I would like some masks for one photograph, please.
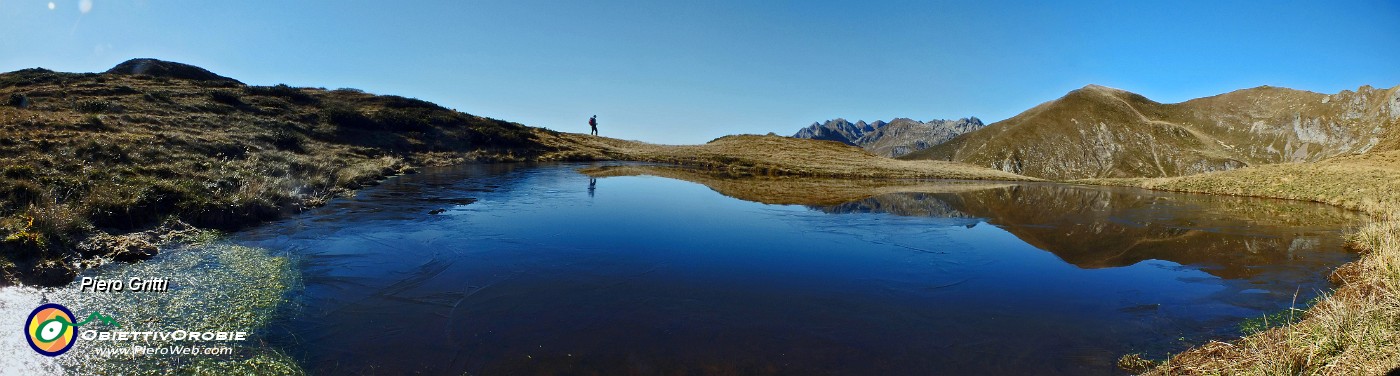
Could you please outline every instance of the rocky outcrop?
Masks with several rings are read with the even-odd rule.
[[[874,131],[868,132],[854,143],[875,154],[890,157],[900,156],[941,144],[960,135],[980,129],[985,125],[975,117],[953,120],[933,120],[926,122],[921,122],[905,118],[897,118],[882,126],[877,127]]]
[[[934,120],[923,122],[905,118],[897,118],[889,122],[877,121],[868,124],[861,120],[854,123],[839,118],[822,123],[818,122],[797,132],[793,137],[835,141],[863,148],[875,154],[890,157],[895,157],[921,150],[943,143],[959,135],[982,128],[984,124],[975,117],[954,120]]]
[[[1400,148],[1400,139],[1395,132],[1400,110],[1400,87],[1385,90],[1366,87],[1330,95],[1266,86],[1173,104],[1162,104],[1126,91],[1094,85],[1089,85],[980,130],[902,157],[906,159],[932,159],[958,161],[1041,178],[1056,179],[1180,176],[1261,164],[1314,161],[1342,155]]]
[[[858,146],[855,141],[861,138],[867,133],[875,130],[875,125],[865,123],[864,121],[860,121],[853,123],[841,118],[838,118],[833,120],[829,120],[824,123],[816,122],[809,126],[800,130],[792,137],[799,138],[834,141],[840,142],[854,146]],[[877,121],[876,123],[883,125],[883,122]]]

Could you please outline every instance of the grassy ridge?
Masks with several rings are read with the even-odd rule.
[[[148,228],[172,218],[202,227],[229,230],[314,206],[333,196],[395,174],[411,171],[413,166],[449,164],[469,160],[518,160],[545,152],[529,127],[457,112],[418,99],[373,95],[350,89],[332,90],[275,86],[249,86],[229,80],[200,80],[140,75],[56,73],[38,68],[0,74],[0,188],[0,285],[14,283],[53,285],[67,282],[82,263],[121,256],[126,250],[83,243],[95,234],[124,233]],[[130,247],[154,249],[145,243]]]
[[[659,145],[574,134],[541,132],[540,142],[560,151],[544,158],[562,160],[623,160],[665,163],[697,168],[733,176],[796,176],[880,179],[899,178],[926,178],[1031,181],[1040,179],[954,162],[921,160],[917,161],[904,161],[878,156],[864,150],[837,142],[783,137],[750,135],[725,136],[700,145]]]
[[[1212,342],[1175,356],[1147,373],[1162,375],[1189,374],[1304,374],[1349,375],[1382,374],[1400,366],[1400,190],[1400,152],[1391,151],[1336,158],[1317,163],[1272,165],[1175,178],[1091,180],[1087,183],[1137,186],[1152,189],[1279,198],[1323,202],[1374,214],[1379,219],[1350,236],[1350,244],[1362,253],[1361,258],[1338,269],[1331,277],[1339,286],[1331,295],[1308,310],[1299,322],[1259,333],[1229,343]]]

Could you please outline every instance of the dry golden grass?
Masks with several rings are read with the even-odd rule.
[[[552,160],[625,160],[664,163],[704,169],[736,176],[799,176],[880,179],[903,178],[921,178],[1028,181],[1039,180],[1015,174],[960,163],[941,161],[906,161],[877,156],[861,149],[835,142],[772,136],[743,135],[722,137],[702,145],[660,145],[575,134],[540,131],[537,138],[543,143],[561,151],[541,158]]]
[[[1212,342],[1174,356],[1147,373],[1155,375],[1235,374],[1248,375],[1379,375],[1400,367],[1400,189],[1400,152],[1393,151],[1335,158],[1316,163],[1272,165],[1175,178],[1094,180],[1084,181],[1088,183],[1137,186],[1154,189],[1279,198],[1322,202],[1371,213],[1378,219],[1352,235],[1349,240],[1352,247],[1362,253],[1361,258],[1338,269],[1332,276],[1339,286],[1331,295],[1306,311],[1301,321],[1291,325],[1275,328],[1228,343]]]
[[[1234,170],[1171,178],[1107,179],[1093,179],[1076,181],[1081,183],[1134,186],[1162,190],[1277,198],[1319,202],[1382,215],[1400,205],[1400,159],[1400,150],[1334,158],[1314,163],[1295,163],[1268,165]]]

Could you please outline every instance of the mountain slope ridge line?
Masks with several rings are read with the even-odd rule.
[[[1375,89],[1367,86],[1330,95],[1264,86],[1166,105],[1129,92],[1091,84],[984,128],[899,158],[957,161],[1051,180],[1179,176],[1266,164],[1322,160],[1330,157],[1400,148],[1397,120],[1400,116],[1400,85],[1389,89]]]

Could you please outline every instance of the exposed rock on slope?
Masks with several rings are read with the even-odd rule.
[[[958,161],[1036,177],[1057,179],[1178,176],[1261,164],[1314,161],[1341,155],[1400,148],[1395,126],[1400,115],[1400,87],[1376,90],[1368,86],[1331,95],[1266,86],[1173,104],[1160,104],[1137,94],[1091,84],[981,130],[903,157],[907,159],[934,159]]]
[[[962,134],[982,128],[984,124],[975,117],[953,120],[934,120],[922,122],[906,118],[897,118],[887,123],[883,121],[851,123],[844,119],[830,120],[824,123],[814,123],[810,126],[799,131],[792,137],[836,141],[861,147],[875,154],[890,157],[894,157],[925,149],[944,142]]]
[[[985,126],[979,119],[973,117],[954,120],[934,120],[927,122],[921,122],[905,118],[898,118],[863,135],[860,139],[856,140],[856,144],[875,154],[894,157],[925,149],[945,142],[966,133],[980,129]]]

